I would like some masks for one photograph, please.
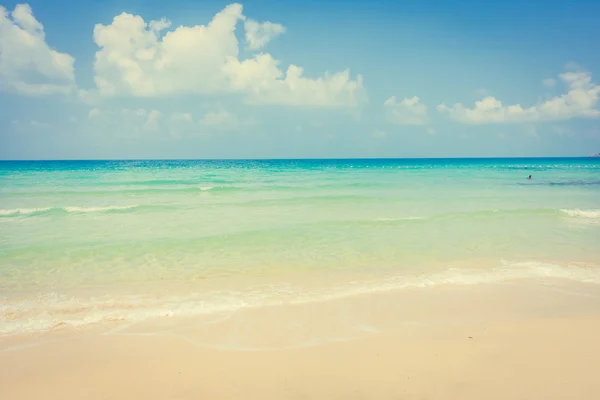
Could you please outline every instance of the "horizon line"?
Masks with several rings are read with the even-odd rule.
[[[329,160],[333,161],[338,160],[436,160],[471,159],[563,159],[586,158],[599,158],[599,153],[585,156],[521,156],[513,157],[509,156],[495,157],[309,157],[287,158],[101,158],[77,159],[0,159],[0,162],[52,162],[75,161],[308,161]]]

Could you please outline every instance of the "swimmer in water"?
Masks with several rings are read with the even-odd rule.
[[[531,180],[532,179],[532,175],[529,175],[528,178],[528,180]]]

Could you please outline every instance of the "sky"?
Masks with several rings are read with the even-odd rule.
[[[600,152],[600,55],[599,2],[595,0],[481,1],[464,0],[246,1],[242,3],[186,0],[32,0],[26,3],[0,0],[0,159],[159,159],[413,157],[502,157],[585,156]]]

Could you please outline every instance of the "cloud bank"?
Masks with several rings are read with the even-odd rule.
[[[424,125],[429,122],[427,106],[421,103],[419,97],[415,96],[410,98],[406,98],[399,102],[394,95],[384,102],[384,106],[386,109],[387,120],[395,124],[404,125]]]
[[[325,107],[355,107],[361,102],[363,88],[362,77],[351,78],[349,70],[326,74],[316,79],[305,77],[302,68],[292,64],[285,71],[280,68],[280,62],[266,52],[244,60],[239,59],[239,44],[235,34],[237,24],[246,19],[246,36],[250,48],[262,48],[271,39],[284,31],[283,25],[268,23],[259,23],[245,18],[241,4],[231,4],[218,13],[207,25],[183,26],[165,32],[171,25],[167,20],[145,22],[142,17],[125,13],[116,16],[110,25],[97,24],[94,29],[93,40],[100,48],[95,57],[95,83],[98,90],[103,96],[123,96],[152,97],[191,94],[242,93],[247,103]]]
[[[247,19],[244,24],[245,32],[245,36],[248,48],[255,50],[262,48],[269,42],[276,37],[284,33],[286,28],[280,24],[269,22],[260,23],[251,19]]]
[[[542,103],[526,108],[519,104],[511,105],[505,105],[499,100],[492,96],[486,97],[479,101],[471,108],[465,107],[461,102],[450,107],[442,104],[437,107],[438,111],[446,114],[456,121],[467,124],[475,124],[531,122],[566,120],[574,118],[600,118],[600,110],[596,109],[600,92],[600,86],[592,82],[589,72],[577,71],[579,72],[565,72],[558,77],[567,88],[567,92],[561,95],[552,98]]]
[[[34,16],[31,7],[26,4],[20,4],[10,13],[0,5],[0,91],[16,93],[31,96],[39,96],[59,93],[64,94],[69,93],[75,89],[74,64],[74,58],[68,54],[59,52],[53,49],[46,43],[44,27]]]

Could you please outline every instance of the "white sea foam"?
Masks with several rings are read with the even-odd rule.
[[[51,207],[46,207],[44,208],[27,208],[5,209],[0,209],[0,215],[3,216],[20,215],[24,215],[48,211],[52,209]]]
[[[123,210],[135,208],[140,205],[127,205],[125,206],[116,206],[94,207],[64,207],[63,209],[68,212],[77,213],[82,213],[103,212],[117,210]]]
[[[41,214],[53,211],[63,211],[69,213],[86,213],[101,212],[123,210],[139,207],[139,205],[127,205],[123,206],[110,206],[88,207],[69,206],[65,207],[50,207],[28,208],[0,209],[0,216],[13,216],[37,214]]]
[[[561,209],[560,211],[570,216],[571,217],[579,218],[596,219],[600,219],[600,210],[592,210],[570,209]]]
[[[391,218],[387,217],[377,218],[376,221],[381,222],[391,222],[395,221],[412,220],[417,220],[426,219],[423,217],[418,217],[415,216],[411,217],[405,217]]]
[[[214,189],[214,187],[212,186],[203,186],[205,187],[200,187],[200,190],[203,191],[208,191]]]
[[[484,271],[456,268],[450,268],[442,272],[421,276],[391,276],[365,281],[356,281],[331,287],[311,289],[286,285],[272,285],[235,291],[217,291],[160,297],[151,295],[102,297],[96,298],[75,298],[54,293],[25,299],[4,299],[0,304],[0,335],[39,332],[65,327],[80,328],[90,325],[115,321],[138,322],[151,318],[164,317],[188,317],[211,314],[234,312],[243,309],[286,304],[302,304],[327,301],[360,295],[393,291],[408,288],[425,288],[443,285],[479,285],[526,279],[546,280],[551,279],[562,279],[585,283],[600,284],[600,266],[577,266],[532,262],[515,262],[506,261],[497,267]]]

